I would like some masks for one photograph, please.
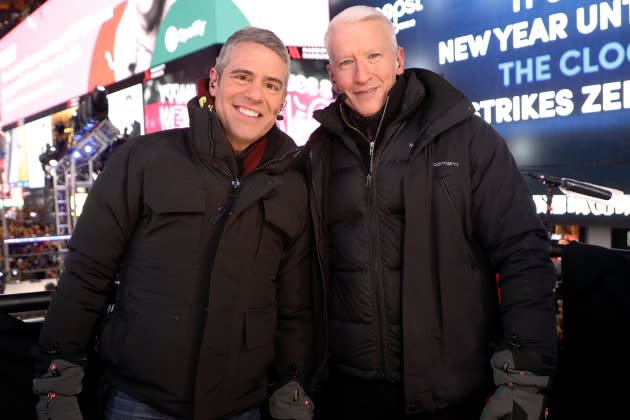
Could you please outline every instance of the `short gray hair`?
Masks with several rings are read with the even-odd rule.
[[[249,26],[238,30],[229,37],[221,48],[220,52],[216,60],[215,68],[220,78],[225,68],[228,64],[228,58],[233,47],[242,42],[250,42],[262,45],[274,51],[283,61],[286,65],[287,69],[287,80],[285,80],[285,90],[288,83],[288,79],[290,71],[290,59],[288,53],[287,48],[281,39],[272,31],[266,29]]]
[[[392,22],[381,12],[374,7],[363,5],[358,5],[356,6],[352,6],[345,9],[333,17],[328,26],[324,39],[325,47],[330,57],[329,35],[332,29],[341,24],[346,24],[370,21],[377,21],[382,23],[387,28],[390,35],[394,53],[398,50],[398,46],[397,42],[395,29]]]

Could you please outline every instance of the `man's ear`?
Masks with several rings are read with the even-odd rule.
[[[211,96],[215,96],[217,82],[218,80],[218,73],[214,67],[210,70],[209,79],[209,83],[208,90]]]
[[[326,66],[326,70],[333,87],[333,91],[337,93],[338,93],[334,76],[334,73],[332,67],[330,63],[329,62]]]
[[[404,70],[404,59],[405,59],[404,55],[404,51],[402,47],[398,47],[397,53],[396,54],[397,66],[396,71],[396,75],[400,75],[403,74]]]

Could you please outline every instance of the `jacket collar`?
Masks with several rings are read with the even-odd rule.
[[[195,153],[206,166],[210,165],[212,161],[221,161],[229,168],[230,173],[235,175],[239,173],[237,160],[223,132],[221,124],[215,112],[210,109],[212,102],[206,95],[193,97],[187,104],[190,122],[191,145]],[[266,145],[258,166],[264,165],[271,171],[276,170],[280,171],[285,169],[286,165],[281,163],[297,155],[300,149],[290,137],[274,125],[264,136]]]

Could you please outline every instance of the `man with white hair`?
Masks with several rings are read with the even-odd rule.
[[[320,125],[308,140],[311,207],[326,306],[328,381],[322,406],[325,419],[480,419],[497,419],[510,414],[512,419],[538,419],[545,414],[545,391],[556,364],[557,344],[554,298],[555,275],[549,254],[549,238],[536,212],[530,193],[503,139],[484,121],[476,115],[472,104],[462,93],[437,74],[423,69],[406,69],[403,49],[398,46],[392,24],[382,13],[365,5],[347,8],[332,19],[324,40],[329,55],[328,74],[338,97],[333,104],[313,114]],[[493,393],[492,378],[498,388],[485,406],[486,398]]]

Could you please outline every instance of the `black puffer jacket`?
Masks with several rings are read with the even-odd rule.
[[[263,402],[268,395],[269,372],[279,385],[293,377],[304,381],[312,350],[311,289],[312,230],[307,203],[307,188],[302,174],[292,168],[299,149],[292,140],[274,126],[267,134],[267,151],[273,151],[253,172],[239,180],[235,158],[220,129],[216,115],[190,101],[189,108],[191,128],[167,131],[130,140],[111,157],[90,193],[70,242],[70,251],[41,334],[40,343],[44,348],[58,347],[60,359],[84,352],[105,302],[107,286],[117,278],[120,282],[115,309],[102,337],[102,355],[107,365],[107,375],[114,386],[162,411],[182,418],[213,419],[233,414]],[[213,265],[209,262],[210,247],[217,249]],[[224,222],[222,235],[217,239],[215,228]]]
[[[461,93],[436,74],[425,70],[407,70],[398,82],[406,84],[397,115],[383,130],[383,137],[366,165],[356,144],[356,130],[350,127],[340,99],[314,116],[321,124],[308,141],[311,207],[327,305],[330,363],[344,373],[368,380],[384,379],[404,382],[408,412],[425,411],[447,406],[483,390],[490,380],[491,343],[517,335],[522,347],[539,353],[549,368],[555,366],[556,350],[554,295],[555,276],[549,257],[548,237],[535,211],[531,195],[504,141],[491,127],[474,114],[473,106]],[[501,306],[497,300],[496,272],[501,275]]]

